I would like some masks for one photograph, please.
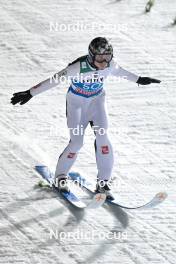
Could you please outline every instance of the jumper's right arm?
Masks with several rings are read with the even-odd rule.
[[[12,98],[11,99],[11,103],[14,105],[18,103],[21,105],[22,105],[28,102],[32,97],[37,95],[45,91],[54,87],[60,83],[61,82],[61,78],[63,77],[67,79],[67,68],[66,68],[55,74],[54,75],[53,77],[49,78],[42,82],[34,86],[28,90],[20,92],[14,93]]]

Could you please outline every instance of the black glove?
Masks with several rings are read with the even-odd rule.
[[[20,103],[20,105],[22,105],[29,101],[32,97],[31,92],[30,94],[30,90],[26,90],[26,91],[15,93],[14,93],[12,98],[11,99],[11,103],[14,105],[18,103]]]
[[[143,85],[147,85],[153,83],[160,83],[161,81],[160,80],[147,77],[139,77],[137,81],[137,83]]]

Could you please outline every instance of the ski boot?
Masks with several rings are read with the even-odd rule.
[[[94,190],[98,193],[105,193],[107,197],[107,199],[112,200],[114,200],[115,199],[111,192],[111,188],[110,190],[111,185],[109,181],[106,180],[102,181],[104,180],[99,180],[97,181],[96,190]]]
[[[54,182],[55,187],[61,192],[70,192],[70,190],[68,186],[67,175],[63,174],[59,174],[61,175],[56,176]]]

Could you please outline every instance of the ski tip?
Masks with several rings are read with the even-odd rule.
[[[105,193],[99,193],[95,194],[92,200],[88,206],[86,207],[90,209],[95,209],[101,207],[104,203],[107,197]]]
[[[96,195],[94,196],[96,200],[97,201],[101,200],[106,199],[106,194],[104,193],[96,193],[98,194],[94,194]]]
[[[165,192],[161,192],[157,193],[155,197],[157,198],[157,200],[161,202],[165,200],[168,196],[169,195]]]

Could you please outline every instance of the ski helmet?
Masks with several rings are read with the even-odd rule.
[[[105,61],[106,62],[109,64],[113,57],[113,48],[112,46],[106,38],[102,37],[98,37],[94,39],[93,39],[89,45],[88,50],[88,60],[93,66],[95,61],[101,63]]]

